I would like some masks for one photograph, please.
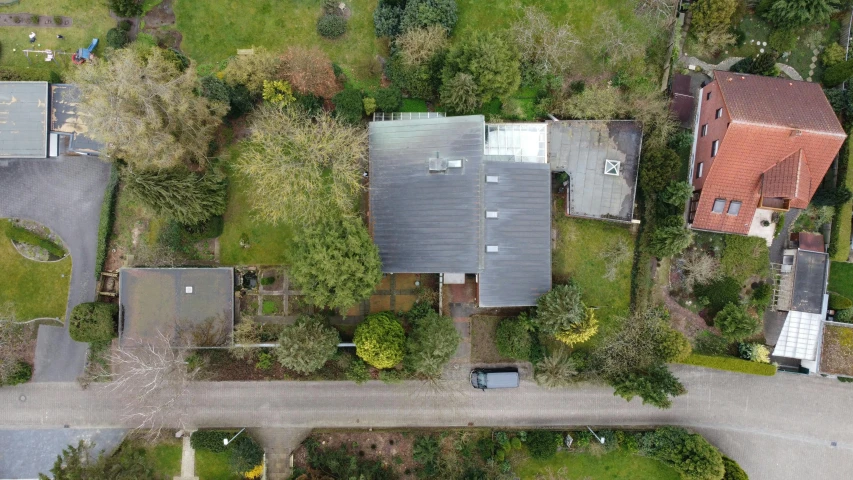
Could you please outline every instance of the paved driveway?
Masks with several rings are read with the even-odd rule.
[[[412,382],[389,386],[377,381],[358,386],[351,382],[199,382],[191,385],[186,407],[192,424],[197,427],[276,428],[299,430],[324,427],[351,428],[423,426],[505,426],[518,427],[547,426],[644,426],[666,424],[684,425],[702,432],[727,455],[737,460],[754,480],[848,479],[853,468],[853,386],[831,379],[780,373],[773,377],[752,376],[677,365],[673,368],[690,392],[676,399],[671,410],[661,410],[615,397],[611,388],[587,385],[575,388],[546,390],[524,380],[520,389],[484,392],[472,389],[464,379],[450,381],[438,387]],[[122,418],[122,402],[104,385],[93,385],[84,391],[75,383],[32,383],[0,389],[0,428],[56,428],[67,424],[72,428],[100,428],[130,426]]]
[[[75,157],[48,159],[0,160],[0,217],[19,217],[37,221],[49,227],[59,234],[68,247],[72,258],[72,271],[66,316],[66,320],[72,308],[79,303],[93,301],[95,297],[95,263],[99,217],[104,191],[109,179],[110,165],[92,157]],[[88,345],[72,341],[68,335],[66,327],[40,326],[36,351],[34,381],[73,381],[82,373]]]

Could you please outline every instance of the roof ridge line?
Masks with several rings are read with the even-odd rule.
[[[805,132],[825,135],[847,137],[847,133],[835,133],[822,130],[815,130],[811,129],[777,125],[772,124],[751,122],[731,117],[731,123],[736,124],[782,129],[797,130]]]

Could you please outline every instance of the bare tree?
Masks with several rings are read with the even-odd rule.
[[[80,91],[79,111],[86,116],[88,134],[105,145],[113,158],[120,158],[141,168],[166,168],[186,163],[205,164],[210,141],[228,107],[224,103],[211,101],[197,94],[199,83],[194,65],[181,70],[174,60],[162,49],[136,46],[117,50],[110,55],[109,61],[93,61],[76,69],[72,79]]]
[[[699,249],[692,249],[683,256],[682,267],[684,271],[684,284],[689,289],[693,287],[696,283],[703,284],[708,283],[720,277],[721,273],[719,260]]]
[[[522,9],[518,18],[511,27],[511,32],[515,46],[519,51],[523,62],[532,67],[540,75],[564,75],[568,72],[575,57],[577,49],[581,42],[567,22],[561,25],[554,24],[542,10],[534,6],[529,6]]]
[[[396,44],[399,48],[404,63],[410,66],[419,66],[429,61],[438,52],[445,49],[449,46],[449,41],[447,37],[447,30],[442,26],[437,24],[423,28],[410,30],[399,36],[396,40]]]
[[[600,55],[606,58],[611,63],[616,63],[626,60],[631,60],[643,55],[645,51],[645,45],[641,42],[635,30],[626,26],[621,22],[613,11],[609,10],[604,13],[600,14],[594,22],[596,26],[592,33],[591,43],[598,46]]]
[[[261,342],[261,325],[255,322],[251,316],[247,315],[243,315],[239,323],[235,326],[233,334],[234,344],[229,351],[234,359],[245,360],[250,364],[254,364],[257,351],[257,347],[250,347]]]
[[[331,98],[340,91],[341,87],[334,73],[333,65],[327,54],[316,46],[311,48],[299,47],[290,47],[283,56],[284,76],[298,93],[310,93],[325,98]]]
[[[657,309],[636,313],[629,318],[622,319],[619,329],[603,340],[593,354],[594,372],[604,378],[611,378],[630,371],[647,368],[660,361],[660,339],[665,338],[671,329],[668,324],[666,311]]]
[[[636,12],[642,15],[653,18],[659,21],[668,23],[673,21],[677,18],[673,15],[677,0],[636,0]]]
[[[714,54],[736,43],[736,38],[728,29],[722,28],[716,28],[711,30],[695,32],[696,43],[694,45],[694,54],[704,56]]]
[[[180,320],[176,322],[176,328],[175,328],[177,347],[183,347],[187,346],[198,347],[218,347],[226,345],[229,339],[229,330],[224,314],[223,316],[211,317],[206,319],[199,323],[195,323],[188,320]]]
[[[251,125],[252,137],[245,142],[236,166],[254,184],[253,211],[259,219],[270,223],[291,222],[309,223],[330,215],[354,215],[355,200],[363,189],[361,175],[367,158],[367,134],[365,128],[343,124],[325,113],[318,114],[312,122],[297,108],[282,108],[266,105],[256,111]]]
[[[607,280],[612,282],[616,279],[619,267],[631,258],[631,253],[628,244],[625,240],[621,238],[607,245],[600,255],[605,261],[605,273],[603,277]]]
[[[137,429],[145,432],[149,439],[157,439],[165,428],[186,428],[189,405],[187,401],[189,384],[199,376],[200,366],[190,366],[187,361],[188,349],[174,348],[169,337],[159,330],[157,336],[137,346],[116,348],[109,357],[114,371],[109,377],[112,381],[106,392],[117,397],[124,407],[123,419]]]

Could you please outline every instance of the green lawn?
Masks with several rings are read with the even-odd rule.
[[[225,222],[223,233],[220,238],[220,262],[224,265],[266,264],[270,265],[289,264],[290,254],[293,238],[292,227],[283,224],[275,225],[256,221],[251,212],[250,200],[253,192],[249,181],[236,172],[229,172],[228,205],[224,216]],[[245,234],[248,238],[250,248],[240,247],[240,238]],[[236,148],[231,151],[232,161],[239,152]]]
[[[229,452],[215,453],[204,450],[196,450],[196,456],[195,475],[201,480],[237,480],[241,478],[239,475],[235,475],[232,471],[229,462]]]
[[[0,44],[2,48],[0,55],[0,66],[28,67],[45,71],[51,70],[60,71],[73,67],[69,55],[57,55],[58,62],[44,62],[44,54],[33,54],[29,61],[21,51],[25,49],[45,49],[62,50],[71,54],[79,48],[88,46],[93,38],[98,38],[102,41],[95,54],[100,54],[103,50],[103,43],[107,30],[115,26],[115,21],[110,18],[105,2],[86,0],[25,0],[20,3],[0,9],[0,13],[11,14],[22,12],[51,16],[60,15],[72,18],[72,26],[60,28],[56,27],[35,27],[27,24],[28,20],[27,16],[22,16],[21,26],[5,26],[0,29]],[[37,44],[29,44],[28,35],[31,31],[37,34]],[[55,37],[61,33],[65,38],[60,40]]]
[[[370,65],[380,51],[380,43],[375,37],[373,25],[373,12],[379,0],[350,0],[345,3],[353,11],[348,23],[348,32],[338,39],[330,40],[319,36],[316,31],[316,23],[322,12],[323,0],[255,0],[202,2],[195,0],[175,0],[173,6],[176,16],[177,28],[183,35],[182,50],[201,64],[211,64],[225,59],[236,54],[236,50],[262,46],[274,50],[282,51],[291,45],[318,46],[328,53],[332,61],[337,63],[357,81],[371,78]]]
[[[829,279],[829,290],[840,294],[848,298],[853,299],[853,264],[843,262],[833,261],[831,263]]]
[[[24,321],[36,318],[60,318],[64,322],[71,270],[71,258],[69,257],[57,262],[45,263],[27,260],[18,253],[7,236],[6,231],[11,225],[7,220],[0,220],[0,273],[0,305],[11,302],[18,320]]]
[[[147,447],[149,457],[151,458],[158,472],[166,478],[172,478],[180,475],[182,450],[182,444],[176,441],[167,440],[156,445]]]
[[[659,461],[654,459],[630,454],[622,450],[616,450],[598,457],[584,453],[559,452],[553,458],[546,460],[529,459],[514,468],[514,472],[523,480],[542,478],[553,478],[545,476],[551,473],[562,480],[679,480],[680,476],[675,470]],[[562,470],[565,474],[559,474]]]
[[[634,238],[631,232],[626,226],[612,222],[597,220],[589,220],[566,217],[559,211],[555,219],[558,236],[552,258],[552,271],[555,282],[564,282],[570,278],[583,289],[584,300],[588,306],[600,307],[597,313],[599,319],[602,323],[602,330],[606,330],[609,319],[627,312],[630,305],[630,285],[634,246]],[[628,245],[629,255],[618,267],[616,278],[612,282],[604,278],[606,271],[606,260],[602,254],[606,248],[621,239]]]

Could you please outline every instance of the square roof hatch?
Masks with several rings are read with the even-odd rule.
[[[448,160],[439,158],[429,158],[429,169],[430,173],[435,173],[446,172],[448,167]]]
[[[498,218],[498,211],[486,211],[486,218],[490,219],[494,219]]]
[[[499,183],[499,176],[495,175],[487,175],[486,178],[486,183]]]
[[[609,175],[617,176],[620,174],[620,170],[621,162],[616,160],[611,160],[607,159],[605,162],[604,174]]]
[[[486,252],[489,253],[497,253],[499,252],[499,248],[498,245],[487,245],[486,248]]]
[[[193,292],[193,287],[191,286],[186,286],[185,289],[185,293],[188,294],[192,294]]]

